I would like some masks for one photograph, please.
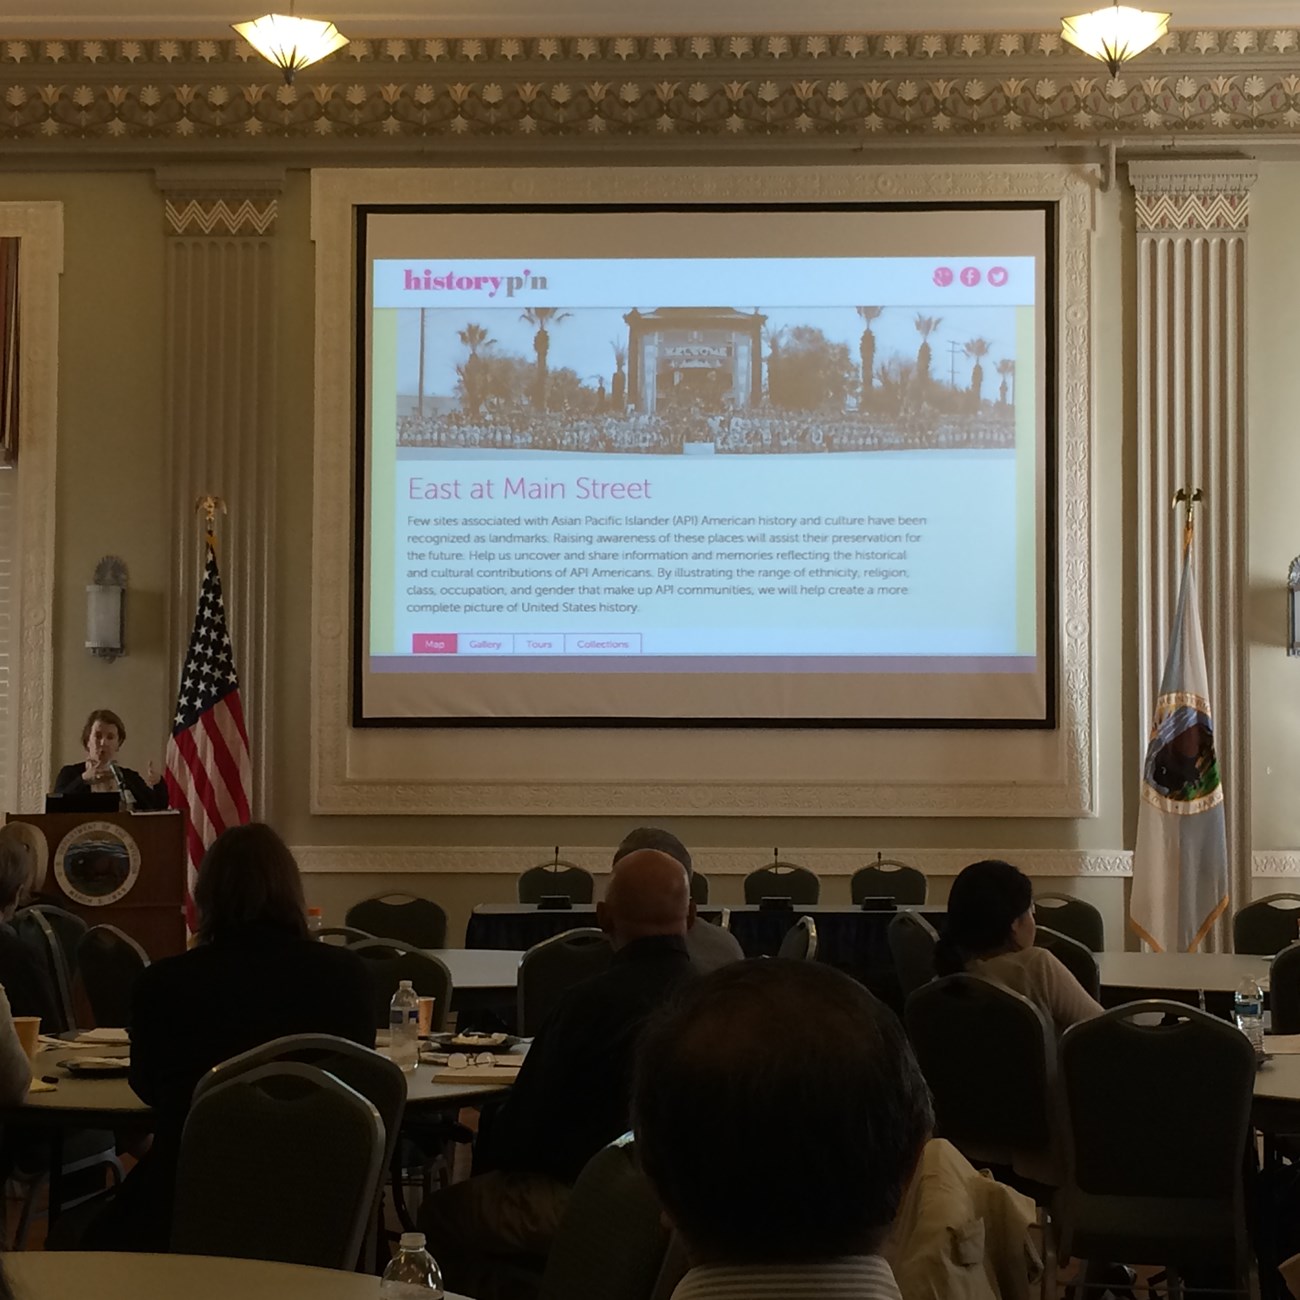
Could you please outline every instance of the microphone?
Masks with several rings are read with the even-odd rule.
[[[122,800],[128,811],[135,811],[136,801],[135,797],[126,784],[120,765],[115,762],[110,762],[109,769],[117,783]]]

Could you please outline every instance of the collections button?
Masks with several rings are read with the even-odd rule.
[[[565,649],[567,654],[641,654],[641,638],[639,634],[570,634],[565,637]]]

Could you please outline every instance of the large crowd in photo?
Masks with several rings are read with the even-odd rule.
[[[889,418],[865,412],[788,412],[762,407],[750,413],[713,413],[679,408],[662,414],[542,412],[523,410],[475,415],[459,412],[411,413],[398,420],[398,446],[405,447],[672,455],[681,453],[687,444],[710,445],[721,455],[957,449],[997,449],[1014,447],[1015,431],[1011,408],[988,408],[970,415],[925,411]]]

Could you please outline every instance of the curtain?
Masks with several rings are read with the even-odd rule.
[[[17,460],[19,433],[19,317],[19,238],[0,238],[0,463],[13,464]]]

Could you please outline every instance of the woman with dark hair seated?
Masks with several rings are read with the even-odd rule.
[[[1060,1034],[1072,1024],[1098,1016],[1103,1010],[1053,954],[1034,945],[1036,929],[1031,881],[1017,867],[999,860],[984,860],[967,866],[955,879],[948,898],[946,922],[935,952],[935,968],[939,975],[967,972],[998,984],[1033,1001]]]
[[[133,994],[130,1085],[155,1110],[156,1121],[154,1145],[125,1181],[119,1194],[82,1243],[91,1249],[166,1250],[170,1231],[170,1206],[181,1135],[195,1085],[207,1071],[224,1060],[279,1037],[299,1033],[334,1034],[373,1048],[375,1036],[371,982],[362,960],[348,950],[309,940],[301,878],[291,851],[270,827],[256,823],[224,831],[202,858],[194,894],[199,924],[197,945],[188,952],[155,962],[140,975]]]

